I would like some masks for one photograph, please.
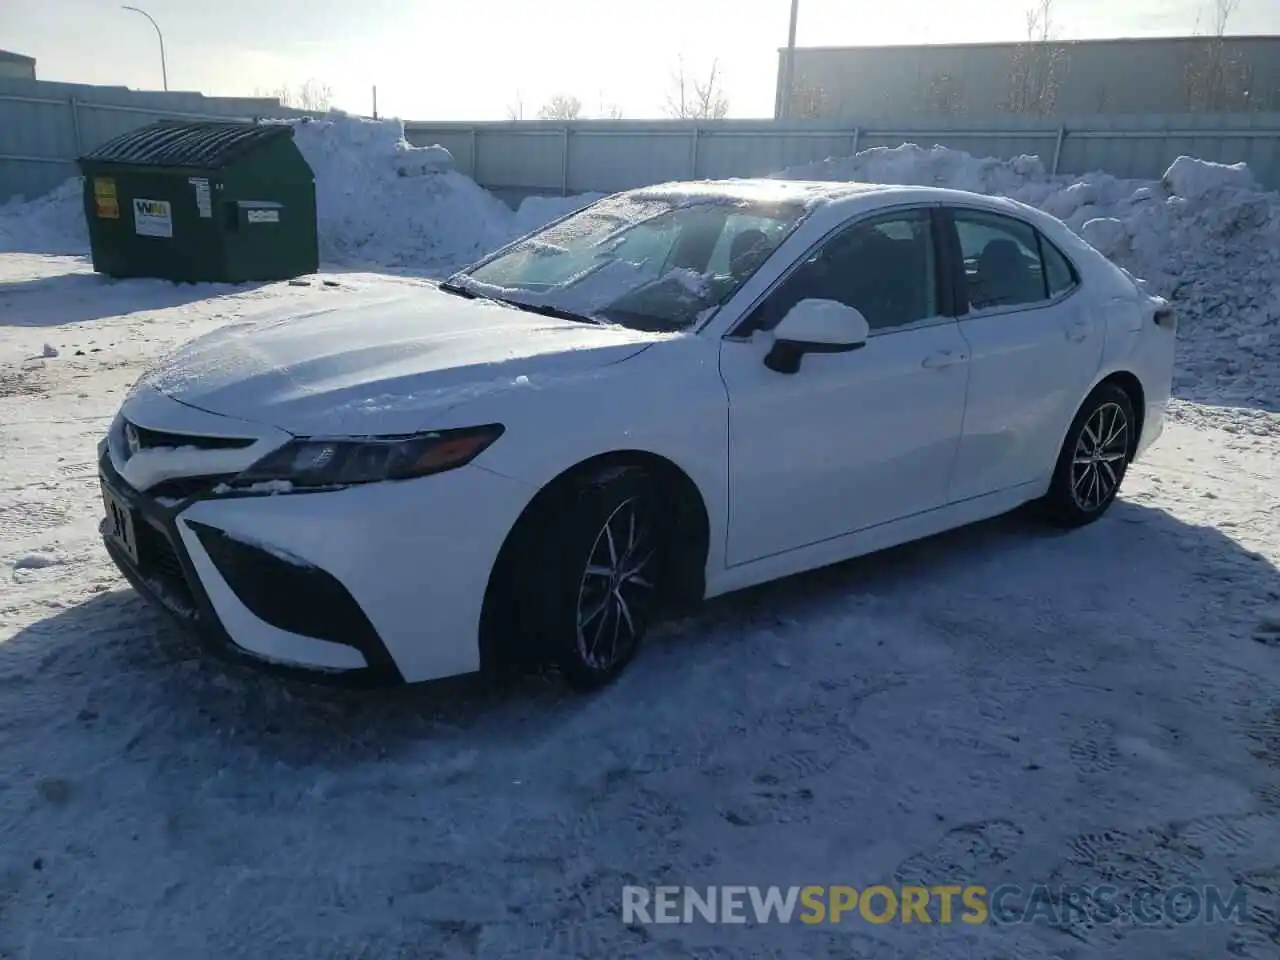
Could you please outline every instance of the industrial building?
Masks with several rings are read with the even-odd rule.
[[[1072,116],[1280,111],[1280,36],[1214,37],[1188,37],[936,45],[796,48],[790,118],[902,119],[914,116]],[[775,115],[787,117],[785,87],[787,49],[780,49]]]
[[[0,50],[0,78],[10,78],[30,80],[36,80],[36,62],[35,58],[3,50]]]

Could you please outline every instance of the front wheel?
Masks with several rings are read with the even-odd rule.
[[[524,609],[534,622],[526,624],[540,639],[573,688],[592,690],[613,681],[632,660],[657,610],[668,553],[669,525],[663,521],[655,489],[643,472],[635,468],[614,469],[577,481],[573,490],[555,502],[555,509],[540,526],[538,543],[531,543],[523,561],[531,566],[517,575],[524,588]]]
[[[1067,433],[1044,504],[1051,519],[1064,527],[1078,527],[1092,522],[1103,515],[1116,497],[1126,472],[1135,438],[1136,420],[1129,396],[1114,384],[1102,384],[1086,399]]]

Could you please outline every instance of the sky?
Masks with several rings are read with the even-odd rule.
[[[790,0],[320,0],[135,0],[162,26],[171,88],[215,95],[251,95],[315,80],[331,88],[336,107],[368,115],[377,85],[379,114],[418,120],[500,120],[520,104],[526,118],[555,93],[577,96],[590,116],[616,107],[628,118],[660,117],[680,62],[690,74],[705,75],[717,61],[733,117],[772,116],[779,47],[786,45]],[[0,0],[0,48],[36,57],[40,79],[160,89],[159,45],[151,23],[108,0]],[[812,46],[1017,40],[1022,35],[1028,0],[903,0],[875,4],[860,0],[800,0],[797,45]],[[1064,39],[1189,34],[1212,24],[1214,0],[1052,0],[1057,34]],[[1240,0],[1228,32],[1280,34],[1280,0]]]

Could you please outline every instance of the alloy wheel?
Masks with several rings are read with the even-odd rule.
[[[1126,413],[1118,404],[1109,402],[1101,405],[1090,415],[1078,437],[1073,454],[1071,481],[1072,496],[1079,509],[1088,512],[1094,512],[1107,503],[1118,487],[1124,474],[1129,449],[1129,422]]]
[[[612,512],[595,538],[580,584],[577,608],[577,637],[578,653],[583,663],[594,670],[605,672],[626,657],[637,642],[655,599],[655,585],[650,568],[657,550],[654,521],[648,516],[641,498],[631,496]]]

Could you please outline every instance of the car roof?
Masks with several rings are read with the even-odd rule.
[[[950,188],[929,186],[884,184],[853,181],[818,181],[763,177],[719,180],[675,181],[627,191],[631,196],[673,198],[717,197],[748,202],[799,202],[811,207],[833,204],[875,207],[881,202],[957,203],[1026,211],[1025,205],[1007,199]]]

